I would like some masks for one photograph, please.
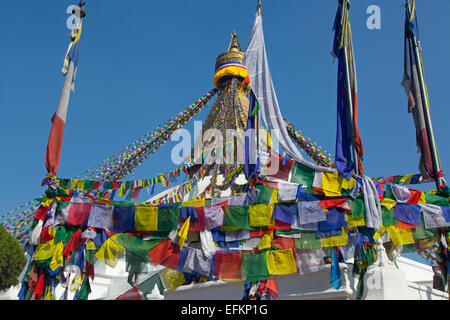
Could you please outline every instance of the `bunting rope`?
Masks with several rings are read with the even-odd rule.
[[[71,266],[79,266],[78,280],[69,283],[71,292],[88,290],[89,278],[93,279],[97,259],[113,269],[124,252],[127,265],[140,272],[142,263],[149,257],[153,264],[168,268],[160,273],[165,288],[170,292],[185,282],[183,274],[199,274],[208,280],[229,279],[244,279],[249,282],[268,281],[272,276],[315,271],[308,267],[313,256],[315,267],[323,266],[326,255],[331,252],[330,284],[339,290],[338,254],[346,260],[354,257],[356,264],[353,271],[363,275],[368,266],[375,260],[374,241],[385,234],[394,247],[406,246],[408,250],[417,248],[431,261],[442,257],[441,249],[432,245],[437,239],[449,235],[441,230],[449,223],[446,218],[450,205],[448,198],[421,191],[419,196],[411,193],[407,203],[397,202],[395,190],[387,188],[377,191],[383,210],[383,219],[379,221],[379,227],[368,226],[369,217],[374,218],[360,197],[352,198],[347,193],[356,183],[340,183],[339,174],[334,172],[324,173],[315,172],[308,176],[298,171],[297,162],[291,169],[295,179],[289,184],[277,182],[272,185],[258,185],[241,194],[229,197],[207,197],[190,201],[177,200],[172,205],[172,199],[158,205],[151,203],[135,203],[83,197],[68,193],[51,179],[46,181],[50,186],[34,219],[36,223],[29,244],[35,247],[35,254],[26,271],[19,297],[25,300],[55,298],[54,288],[46,283],[42,285],[29,280],[49,278],[53,281],[62,280],[56,276]],[[314,229],[303,230],[301,226],[313,221],[299,209],[305,206],[324,217],[329,229],[317,224]],[[211,232],[209,239],[201,238],[201,250],[189,237],[189,232]],[[145,296],[153,290],[155,277],[146,284],[142,283],[136,286]],[[187,184],[198,181],[208,173],[204,164]],[[361,232],[363,236],[355,238],[353,232]],[[247,229],[246,236],[235,232]],[[314,187],[317,193],[307,192]],[[45,264],[45,269],[34,268]],[[301,177],[302,185],[295,183]],[[362,295],[363,290],[358,289],[358,294]],[[322,219],[316,216],[315,223]],[[158,283],[159,290],[165,289]],[[183,250],[187,255],[179,255]],[[137,255],[143,259],[133,259]]]
[[[22,246],[27,239],[27,232],[32,224],[34,214],[41,204],[39,203],[33,206],[32,207],[33,202],[38,202],[37,198],[30,201],[4,214],[0,218],[0,224],[5,228],[6,232],[16,239]],[[21,211],[13,216],[13,214],[19,211],[20,209]]]
[[[172,118],[156,128],[156,129],[149,132],[139,139],[127,146],[121,151],[111,156],[98,165],[86,171],[75,178],[83,179],[92,178],[101,181],[109,181],[120,180],[131,173],[133,171],[154,152],[167,142],[172,134],[177,130],[181,128],[194,116],[199,113],[202,109],[217,92],[218,89],[214,88],[205,95]]]
[[[326,150],[311,139],[305,136],[303,132],[290,123],[287,119],[284,119],[288,133],[292,140],[304,151],[310,156],[313,161],[320,165],[327,167],[335,167],[334,156],[327,152]]]

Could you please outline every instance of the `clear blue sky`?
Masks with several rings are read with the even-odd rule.
[[[241,45],[245,49],[253,23],[256,0],[213,1],[209,0],[99,1],[87,0],[75,93],[70,102],[58,176],[64,178],[73,177],[108,157],[170,118],[213,88],[212,80],[216,56],[226,50],[233,29],[239,34]],[[50,119],[55,111],[64,79],[60,73],[63,57],[69,41],[66,8],[75,2],[71,0],[26,1],[17,0],[4,3],[0,12],[0,30],[2,42],[0,53],[0,102],[2,111],[0,121],[0,213],[4,213],[42,194],[45,190],[39,184],[46,173],[44,156],[51,125]],[[419,156],[416,152],[415,133],[411,115],[407,113],[405,93],[400,85],[403,73],[403,35],[404,17],[403,0],[352,0],[351,17],[359,86],[359,125],[365,152],[366,174],[373,177],[417,173]],[[330,56],[333,35],[332,26],[337,6],[337,0],[304,1],[294,0],[263,0],[263,18],[266,44],[272,75],[283,115],[330,152],[334,153],[336,122],[336,81],[337,65]],[[425,70],[431,103],[433,124],[444,172],[450,172],[450,155],[448,133],[450,91],[448,87],[450,41],[448,19],[450,4],[447,0],[417,0],[417,12],[419,19]],[[170,161],[170,151],[175,143],[167,143],[128,179],[145,179],[176,168]],[[381,30],[370,30],[366,27],[367,7],[374,4],[381,7]],[[195,119],[205,119],[211,105]]]

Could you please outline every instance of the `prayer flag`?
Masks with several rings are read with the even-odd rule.
[[[291,139],[288,132],[282,115],[279,106],[274,85],[272,80],[266,52],[265,44],[262,21],[262,16],[258,14],[255,19],[253,28],[246,49],[242,64],[246,66],[248,71],[251,86],[254,94],[261,107],[262,116],[268,130],[271,134],[279,143],[284,152],[291,158],[312,168],[316,168],[316,165],[305,160]]]
[[[405,90],[408,100],[408,110],[412,115],[416,130],[416,142],[419,149],[420,155],[419,169],[423,177],[427,177],[436,178],[436,172],[434,168],[430,142],[427,130],[428,130],[425,117],[425,112],[423,99],[428,99],[426,92],[422,92],[420,84],[418,69],[422,67],[416,63],[416,59],[420,59],[420,57],[416,57],[413,46],[416,40],[417,28],[417,16],[412,19],[408,19],[408,14],[406,14],[405,22],[404,45],[404,72],[402,84]]]
[[[68,107],[70,96],[70,91],[73,89],[78,61],[79,49],[79,39],[81,34],[82,24],[82,19],[80,19],[80,24],[77,30],[77,35],[70,45],[68,52],[65,59],[68,59],[69,63],[67,72],[65,75],[65,80],[56,111],[52,118],[52,126],[47,146],[45,164],[46,164],[47,172],[55,176],[56,176],[59,165],[63,138]]]
[[[189,230],[190,220],[191,217],[188,217],[188,218],[184,223],[182,227],[179,231],[178,233],[179,239],[179,245],[181,249],[182,249],[187,236]]]
[[[158,207],[140,206],[136,206],[135,214],[134,219],[135,231],[157,231],[158,219]]]
[[[216,252],[215,257],[215,277],[218,279],[242,279],[241,267],[241,263],[242,253],[240,252]]]
[[[332,248],[332,259],[331,264],[330,281],[330,285],[333,287],[337,290],[339,290],[341,286],[342,282],[341,276],[341,272],[338,259],[337,252],[337,248]]]
[[[264,252],[242,252],[242,272],[243,278],[245,278],[248,282],[252,282],[260,280],[264,280],[269,278],[269,275],[267,267],[266,256]]]
[[[350,5],[348,0],[340,0],[334,23],[334,27],[335,33],[334,38],[333,51],[338,60],[337,112],[337,126],[336,143],[335,162],[338,172],[345,178],[349,180],[355,169],[355,165],[354,161],[358,161],[359,174],[363,174],[362,156],[364,152],[358,128],[357,89],[357,83],[350,24],[348,17],[348,13]],[[352,159],[352,145],[354,146],[357,159]],[[353,121],[351,121],[351,112],[353,116]],[[350,83],[346,80],[349,79]]]
[[[138,287],[133,287],[133,288],[127,291],[116,298],[116,300],[144,300],[143,294],[140,291]]]
[[[272,250],[266,251],[267,266],[269,274],[276,275],[282,275],[294,273],[298,272],[295,257],[294,259],[294,254],[292,249],[286,249],[284,250]]]
[[[404,229],[398,228],[395,226],[388,226],[386,229],[393,243],[396,247],[399,247],[403,245],[406,245],[415,243],[412,233],[410,229]]]
[[[119,244],[116,240],[119,235],[117,234],[112,236],[107,240],[103,244],[94,256],[107,265],[113,268],[116,266],[125,249],[122,245]]]
[[[67,224],[73,226],[86,225],[88,221],[88,217],[92,206],[90,203],[84,203],[81,201],[77,202],[72,202],[67,209],[68,209]],[[74,198],[75,201],[79,198]]]
[[[272,204],[252,204],[250,205],[249,206],[249,226],[252,227],[265,227],[269,226],[272,218],[272,214],[274,209],[274,205]]]
[[[159,276],[160,276],[165,288],[169,294],[170,293],[173,292],[185,282],[185,278],[182,272],[179,272],[175,270],[169,268],[165,268],[159,272]]]
[[[162,265],[173,269],[177,268],[180,252],[180,248],[178,245],[171,243],[169,238],[165,239],[148,251],[148,255],[154,265]]]
[[[225,207],[224,221],[222,227],[221,225],[221,230],[225,231],[229,231],[245,229],[249,230],[249,205],[244,205],[240,206],[231,206]]]

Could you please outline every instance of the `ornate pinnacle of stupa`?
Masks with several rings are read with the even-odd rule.
[[[206,171],[213,177],[210,186],[209,191],[216,188],[216,180],[219,173],[225,176],[237,170],[241,166],[243,159],[238,158],[238,149],[243,150],[244,137],[247,121],[249,104],[248,93],[249,88],[247,84],[241,85],[243,81],[248,76],[247,69],[242,63],[245,54],[242,50],[236,32],[232,32],[231,39],[227,51],[219,55],[216,60],[215,73],[213,81],[215,86],[220,89],[217,99],[211,109],[202,127],[202,134],[196,137],[191,159],[195,159],[195,163],[208,163]],[[223,155],[222,161],[210,163],[207,159],[218,152]],[[234,140],[227,139],[227,136],[232,131],[234,135]],[[217,149],[217,142],[222,145],[220,148],[222,152]],[[218,141],[217,133],[220,133],[222,138]],[[202,160],[197,159],[200,156]]]
[[[248,75],[246,67],[242,63],[245,53],[243,52],[239,43],[238,36],[235,31],[231,35],[231,40],[229,45],[227,51],[219,55],[216,60],[215,71],[215,75],[213,81],[215,86],[219,88],[223,88],[231,79],[236,78],[241,81],[245,79]]]

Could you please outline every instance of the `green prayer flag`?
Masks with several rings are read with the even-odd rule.
[[[272,195],[275,189],[273,187],[261,185],[258,185],[255,187],[258,191],[259,189],[257,200],[257,204],[269,204],[271,201]]]
[[[316,235],[316,231],[302,231],[301,233],[301,237],[299,238],[294,239],[295,247],[298,249],[304,249],[308,250],[315,249],[319,249],[321,248],[321,244],[320,240]]]
[[[448,198],[443,197],[435,194],[425,192],[425,200],[427,204],[431,204],[439,206],[449,206],[450,204]]]
[[[144,240],[140,237],[127,234],[121,234],[116,238],[116,242],[122,246],[128,251],[132,252],[138,257],[144,260],[148,257],[149,250],[159,243],[159,240]]]
[[[411,229],[411,230],[414,240],[418,241],[419,240],[427,239],[431,238],[437,234],[439,234],[439,230],[437,229],[426,229],[425,227],[423,215],[421,215],[421,222],[419,227],[417,228]]]
[[[292,165],[291,173],[291,177],[290,182],[300,184],[306,187],[308,191],[312,186],[314,179],[315,173],[314,169],[305,166],[296,162],[295,161],[293,167]]]
[[[365,217],[365,208],[364,201],[362,196],[360,196],[355,199],[349,198],[348,200],[350,204],[352,213],[352,217],[356,218],[359,217]]]
[[[399,223],[397,219],[395,217],[395,208],[389,209],[383,206],[381,206],[382,212],[382,216],[383,226],[387,227],[389,226],[398,225]]]
[[[267,267],[266,256],[265,252],[258,252],[254,253],[250,252],[243,252],[242,256],[241,267],[241,271],[243,276],[248,282],[252,282],[260,280],[264,280],[270,278]]]
[[[160,294],[162,295],[164,291],[165,288],[161,278],[157,272],[156,274],[141,283],[137,285],[138,289],[142,292],[146,300],[146,296],[152,292],[156,284],[157,286]]]
[[[250,117],[250,118],[255,116],[258,111],[260,110],[260,106],[259,102],[256,102],[256,104],[251,113],[249,117]]]
[[[88,300],[88,297],[91,292],[91,288],[89,282],[89,278],[86,277],[83,282],[77,294],[76,300]]]
[[[224,208],[224,219],[222,227],[221,225],[221,230],[228,231],[239,230],[243,229],[250,230],[249,223],[249,205],[242,205],[240,206],[229,206]]]
[[[64,224],[58,226],[55,234],[54,241],[55,244],[61,241],[65,244],[67,243],[74,233],[79,227],[77,226],[69,226]]]
[[[160,231],[169,231],[176,230],[178,227],[180,219],[180,208],[178,207],[159,207],[158,210],[158,218],[157,222],[158,222],[157,230]]]

